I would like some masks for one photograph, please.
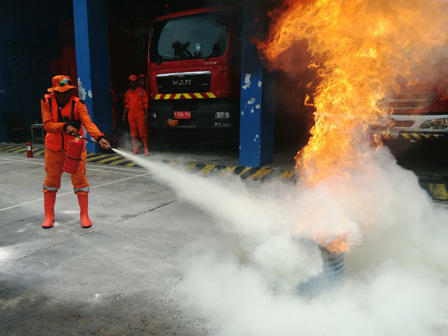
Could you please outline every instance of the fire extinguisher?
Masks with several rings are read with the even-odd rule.
[[[84,143],[79,137],[74,138],[68,141],[66,156],[63,168],[63,171],[72,174],[76,173],[78,168],[79,163],[81,160],[81,154],[83,149]]]
[[[27,143],[26,141],[26,146],[27,158],[33,158],[32,145],[32,144],[29,140]]]

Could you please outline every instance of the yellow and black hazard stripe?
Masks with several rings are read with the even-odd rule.
[[[434,200],[443,201],[448,201],[448,183],[442,183],[436,182],[438,183],[425,182],[421,181],[419,182],[422,188],[427,191],[427,192]]]
[[[27,150],[26,147],[22,146],[17,146],[6,144],[0,144],[0,151],[5,152],[17,154],[26,153]],[[35,156],[39,156],[44,155],[45,151],[45,149],[44,148],[40,148],[38,149],[33,149],[33,155]]]
[[[286,170],[267,168],[243,167],[237,166],[215,165],[196,163],[188,163],[183,165],[184,170],[204,176],[210,176],[227,177],[233,175],[239,176],[240,178],[245,180],[264,181],[271,179],[291,180],[295,178],[295,173],[291,170]],[[164,161],[163,162],[173,166],[180,166],[176,162]]]
[[[152,98],[155,100],[169,100],[188,99],[211,99],[218,98],[218,94],[217,93],[209,92],[200,92],[198,93],[181,93],[161,94],[157,94]]]
[[[380,135],[382,139],[389,140],[403,139],[408,140],[428,140],[441,139],[445,137],[445,135],[441,134],[419,133],[402,132],[393,134],[395,133],[390,134],[382,133],[375,133],[379,135]]]
[[[244,180],[260,181],[275,180],[296,181],[296,176],[294,170],[285,170],[273,168],[262,168],[232,166],[196,163],[180,163],[176,161],[163,160],[162,162],[171,166],[180,168],[186,171],[203,176],[208,176],[227,177],[233,175],[238,176]],[[434,181],[421,179],[420,183],[421,187],[426,190],[431,197],[435,200],[442,201],[448,201],[448,181]],[[91,153],[87,155],[86,161],[91,163],[106,164],[120,166],[132,167],[137,166],[135,162],[125,159],[119,155],[111,154],[101,154]],[[0,151],[18,154],[25,154],[27,149],[23,146],[17,146],[6,144],[0,144]],[[45,152],[45,148],[33,149],[34,157],[43,156]]]

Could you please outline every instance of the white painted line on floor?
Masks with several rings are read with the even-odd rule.
[[[0,159],[16,159],[19,157],[17,155],[13,156],[2,157],[0,154]],[[23,159],[22,157],[21,159]]]
[[[120,182],[128,180],[139,177],[147,176],[151,175],[149,173],[145,174],[136,175],[114,181],[101,184],[102,185],[91,186],[90,189],[94,189],[109,185]],[[44,198],[40,198],[34,200],[15,205],[7,207],[0,209],[0,212],[12,209],[36,202],[42,202]],[[73,194],[73,192],[65,192],[67,193],[58,194],[57,197],[60,197],[66,195]]]
[[[102,167],[103,169],[92,168],[92,167],[89,163],[87,166],[87,172],[92,171],[97,171],[107,173],[112,173],[121,175],[132,176],[137,176],[135,175],[137,174],[141,174],[141,169],[136,170],[124,168],[120,168],[118,167],[114,169],[116,170],[106,169],[108,170],[104,169],[106,167]],[[34,158],[32,159],[13,160],[9,160],[6,162],[0,162],[0,164],[5,163],[22,162],[27,163],[44,166],[45,164],[43,159],[40,159]],[[136,174],[132,174],[124,172],[123,171],[123,170],[128,171],[132,171],[136,173]],[[36,161],[40,161],[41,162],[36,162]]]
[[[21,162],[24,160],[5,160],[7,161],[0,162],[0,164],[12,163],[15,162]]]

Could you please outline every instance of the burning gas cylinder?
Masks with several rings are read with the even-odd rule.
[[[318,246],[321,253],[323,264],[323,271],[317,276],[308,280],[308,281],[299,285],[298,289],[300,294],[308,296],[315,296],[340,284],[343,280],[344,274],[345,258],[346,252],[332,252],[322,246]]]

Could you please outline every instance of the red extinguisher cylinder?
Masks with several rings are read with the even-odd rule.
[[[79,163],[81,160],[81,155],[83,148],[84,144],[82,140],[77,138],[76,138],[69,140],[67,147],[66,157],[64,162],[63,171],[71,174],[75,174],[76,173],[78,169]]]
[[[33,158],[32,145],[32,144],[29,140],[27,143],[26,141],[26,146],[27,158]]]

